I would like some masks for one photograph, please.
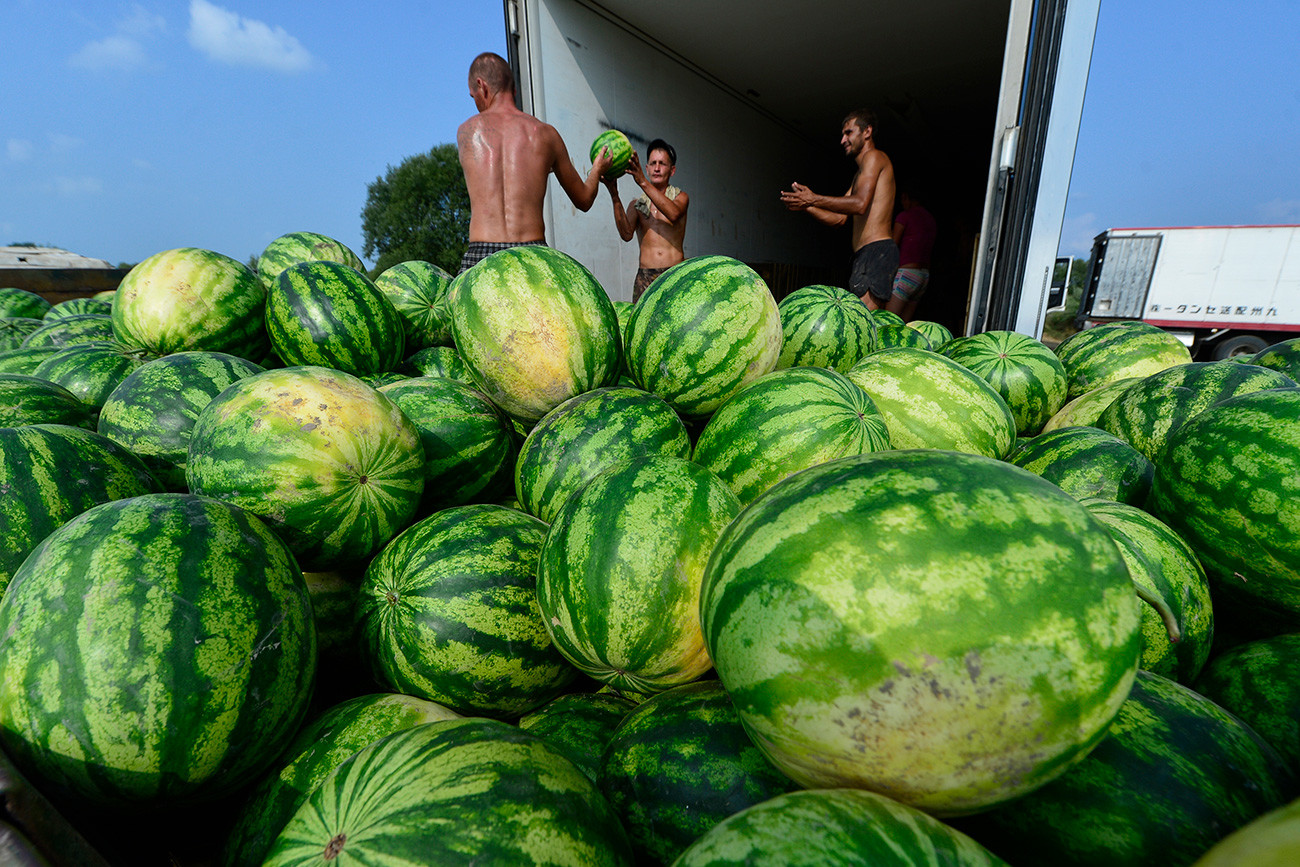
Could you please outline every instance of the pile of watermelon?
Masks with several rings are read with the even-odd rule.
[[[667,270],[634,305],[614,302],[580,261],[544,246],[501,250],[454,278],[426,262],[405,262],[371,278],[353,252],[327,236],[299,231],[274,240],[252,268],[208,249],[164,250],[136,266],[113,294],[59,304],[0,288],[0,760],[29,807],[6,815],[11,838],[52,863],[277,865],[462,863],[616,865],[1212,864],[1300,862],[1300,712],[1300,346],[1281,343],[1246,361],[1196,363],[1171,335],[1140,323],[1101,325],[1053,347],[1011,331],[958,336],[933,321],[905,323],[833,286],[806,286],[778,304],[757,272],[729,256],[699,256]]]

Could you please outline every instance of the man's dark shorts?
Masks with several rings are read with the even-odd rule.
[[[462,273],[492,253],[511,248],[523,246],[546,246],[545,241],[534,241],[530,242],[470,242],[463,256],[458,273]]]
[[[640,267],[634,280],[632,302],[636,303],[647,288],[651,285],[656,278],[665,272],[669,268],[648,268]]]
[[[860,297],[869,294],[882,304],[892,297],[894,275],[899,263],[899,248],[892,239],[883,239],[864,245],[855,252],[852,259],[849,290]]]

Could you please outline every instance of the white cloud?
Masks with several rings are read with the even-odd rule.
[[[1086,258],[1090,256],[1094,237],[1101,232],[1096,214],[1091,212],[1066,218],[1063,222],[1058,250],[1059,254]]]
[[[1268,224],[1291,224],[1300,223],[1300,199],[1275,199],[1264,203],[1259,208],[1261,222]]]
[[[96,195],[102,192],[103,186],[100,179],[90,176],[71,177],[63,176],[58,176],[53,179],[53,188],[59,195],[67,197],[79,197],[89,195]]]
[[[49,133],[48,136],[50,143],[52,153],[66,153],[78,149],[84,144],[83,140],[75,136],[62,133]]]
[[[263,22],[242,17],[231,11],[202,0],[192,0],[190,7],[189,41],[192,46],[214,60],[234,65],[261,67],[283,72],[301,72],[313,66],[313,58],[297,39],[278,26],[273,27]]]
[[[13,161],[18,162],[24,161],[30,159],[34,153],[34,146],[31,141],[23,139],[11,139],[7,141],[6,146],[8,158]]]
[[[69,64],[74,67],[94,72],[109,70],[130,70],[144,65],[146,61],[144,49],[140,42],[128,36],[116,34],[105,38],[88,43],[68,59]]]
[[[157,31],[164,31],[166,27],[165,19],[161,16],[152,13],[139,4],[133,4],[129,15],[117,24],[118,32],[139,36],[145,36]]]

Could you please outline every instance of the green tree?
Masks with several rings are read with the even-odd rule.
[[[455,275],[466,247],[470,212],[469,199],[455,144],[440,144],[427,153],[411,156],[395,167],[389,166],[385,175],[368,185],[368,198],[362,213],[364,255],[368,259],[377,254],[375,274],[402,261],[421,260],[430,262]]]

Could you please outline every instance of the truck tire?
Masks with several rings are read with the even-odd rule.
[[[1269,345],[1265,339],[1255,334],[1238,334],[1226,338],[1215,343],[1211,351],[1214,360],[1224,360],[1235,356],[1248,355],[1254,355]]]

